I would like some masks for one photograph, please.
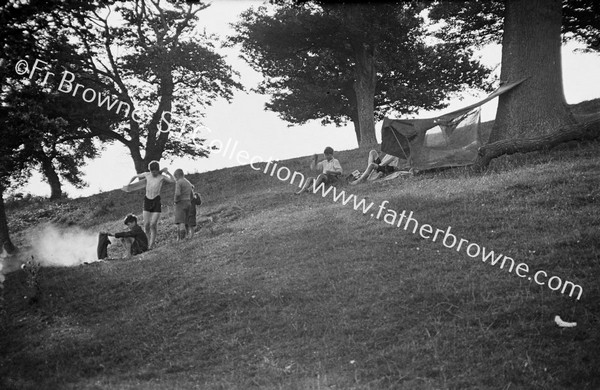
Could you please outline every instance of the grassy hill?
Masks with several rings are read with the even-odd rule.
[[[38,304],[28,305],[26,275],[21,271],[8,275],[4,294],[6,310],[1,323],[0,387],[7,389],[416,389],[600,389],[600,328],[599,143],[593,142],[549,151],[496,159],[487,173],[478,176],[459,169],[419,175],[411,178],[344,187],[346,191],[375,204],[388,200],[387,208],[410,211],[418,221],[442,229],[451,228],[454,234],[543,271],[582,286],[584,292],[579,300],[528,280],[421,236],[319,195],[294,196],[295,187],[245,165],[191,176],[206,198],[198,214],[215,218],[201,225],[195,238],[177,246],[170,208],[162,214],[158,248],[139,257],[84,266],[40,269],[40,297]],[[114,191],[79,199],[27,204],[8,209],[15,241],[24,243],[33,225],[48,221],[61,226],[76,225],[90,231],[121,228],[123,214],[140,211],[142,195]],[[336,154],[346,171],[363,168],[368,151],[352,150]],[[279,162],[292,170],[306,173],[307,157]],[[553,320],[556,315],[578,324],[573,328],[559,328]],[[163,199],[171,199],[172,186],[163,191]]]

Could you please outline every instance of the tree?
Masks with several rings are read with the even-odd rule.
[[[501,80],[516,80],[527,77],[523,84],[510,94],[501,95],[493,128],[490,137],[490,142],[508,139],[516,139],[525,135],[530,138],[551,134],[561,128],[576,123],[568,108],[563,91],[561,59],[561,0],[507,0],[505,8],[504,29],[502,44],[502,55]]]
[[[64,13],[61,9],[63,1],[58,0],[45,4],[22,4],[16,1],[9,2],[0,12],[0,18],[4,23],[4,33],[0,39],[0,43],[5,49],[1,55],[2,67],[3,92],[0,96],[1,103],[15,113],[11,121],[5,124],[17,138],[24,126],[36,127],[37,123],[31,120],[30,111],[49,120],[61,118],[63,126],[50,128],[60,133],[38,132],[39,137],[26,147],[51,187],[51,199],[61,198],[62,192],[61,178],[80,188],[86,183],[81,179],[80,167],[84,165],[84,159],[97,156],[97,146],[89,129],[99,127],[108,127],[112,119],[105,112],[96,113],[97,109],[57,90],[58,83],[49,76],[42,65],[58,66],[65,63],[74,66],[81,63],[81,57],[77,56],[75,49],[61,29]],[[69,5],[93,9],[95,5],[87,1],[75,2],[70,0]],[[19,77],[19,70],[25,70],[26,77]],[[23,61],[27,64],[24,69],[20,66]],[[53,19],[60,22],[51,23]]]
[[[191,36],[198,12],[209,6],[204,3],[188,4],[178,1],[170,2],[138,0],[133,2],[121,1],[111,2],[104,11],[72,10],[68,20],[70,31],[77,38],[85,58],[83,68],[97,85],[97,105],[122,115],[118,126],[98,131],[97,135],[107,140],[117,141],[128,147],[137,173],[145,171],[148,163],[153,160],[160,160],[164,155],[206,157],[210,151],[201,147],[203,141],[194,130],[202,115],[200,109],[220,97],[230,100],[234,89],[242,89],[242,85],[232,79],[235,73],[214,50],[214,37],[201,33]],[[73,72],[69,77],[70,83],[63,88],[70,94],[82,98],[83,88],[75,89],[79,79]],[[115,24],[114,19],[120,17],[123,23]],[[104,105],[100,104],[100,99],[106,99]]]
[[[51,192],[50,199],[59,199],[62,195],[62,187],[61,178],[79,189],[87,184],[82,180],[81,167],[85,165],[85,160],[96,157],[98,153],[98,147],[95,139],[95,130],[101,128],[108,128],[114,119],[102,111],[87,104],[82,104],[69,95],[45,90],[34,83],[7,93],[5,105],[11,112],[11,118],[4,126],[14,135],[20,135],[27,127],[35,129],[37,137],[23,144],[23,148],[27,150],[35,164],[35,168],[39,168],[50,186]],[[45,123],[49,121],[55,121],[61,125],[49,127],[40,127],[38,123]]]
[[[7,218],[5,213],[3,196],[6,189],[20,185],[26,181],[30,176],[31,169],[37,164],[32,146],[38,144],[44,133],[55,133],[66,124],[61,118],[49,119],[34,107],[29,107],[27,112],[14,110],[10,107],[0,107],[0,145],[0,250],[3,246],[10,253],[15,250],[9,235]],[[19,106],[18,101],[14,106]]]
[[[27,106],[26,110],[13,110],[20,105],[22,96],[18,92],[19,81],[15,79],[14,66],[17,61],[36,56],[42,52],[41,47],[45,47],[32,32],[45,29],[55,29],[48,22],[51,13],[55,11],[57,1],[36,2],[27,4],[16,1],[4,2],[0,10],[0,46],[2,50],[0,54],[0,140],[0,209],[0,248],[4,248],[10,253],[16,249],[10,239],[4,205],[4,194],[7,188],[20,185],[29,177],[31,169],[37,164],[32,146],[40,143],[44,132],[54,132],[66,123],[62,118],[50,119],[41,114],[38,106]]]
[[[589,50],[599,50],[598,39],[600,35],[600,4],[591,0],[508,0],[490,2],[474,1],[461,3],[439,2],[434,6],[430,15],[434,20],[445,20],[448,24],[439,34],[445,39],[456,39],[475,44],[482,44],[502,38],[502,58],[501,81],[514,81],[528,77],[518,88],[500,97],[495,121],[490,138],[491,142],[525,139],[538,139],[539,147],[544,147],[544,142],[549,136],[565,129],[572,129],[575,121],[567,106],[563,92],[560,48],[562,39],[577,39],[587,44]]]
[[[393,110],[404,114],[414,112],[421,108],[442,108],[447,95],[466,86],[480,86],[488,71],[477,62],[471,59],[471,52],[466,45],[452,43],[426,44],[419,14],[421,7],[415,3],[358,4],[354,3],[330,5],[325,2],[301,2],[281,1],[271,10],[265,7],[247,10],[235,26],[236,35],[229,38],[230,44],[241,44],[243,57],[253,68],[265,75],[265,81],[255,90],[273,96],[265,108],[278,112],[283,119],[293,123],[303,123],[308,120],[321,118],[323,123],[341,123],[347,120],[353,121],[359,145],[370,146],[376,143],[374,120],[379,119],[388,111]]]

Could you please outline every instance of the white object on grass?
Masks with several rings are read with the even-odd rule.
[[[575,322],[566,322],[561,319],[557,314],[555,317],[555,321],[558,326],[561,327],[574,327],[578,324]]]

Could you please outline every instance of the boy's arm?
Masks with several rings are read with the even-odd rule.
[[[140,173],[142,174],[138,174],[132,177],[129,182],[128,185],[132,183],[136,178],[141,180],[142,179],[145,177],[145,173]]]
[[[311,171],[318,170],[323,170],[323,161],[319,162],[318,163],[319,157],[319,155],[315,154],[313,159],[310,163],[310,169]]]
[[[317,162],[318,160],[318,156],[316,153],[313,157],[313,160],[311,161],[310,168],[312,170],[314,170],[320,166],[318,165],[322,164]]]
[[[131,231],[123,231],[125,232],[120,232],[112,234],[108,234],[109,236],[112,235],[116,238],[134,237],[135,236],[135,232]]]
[[[165,181],[169,182],[170,183],[175,183],[176,181],[176,180],[173,175],[169,172],[167,168],[163,168],[161,171],[161,173],[165,174]]]
[[[336,173],[338,174],[342,174],[343,172],[343,170],[340,163],[339,164],[339,160],[336,159],[334,163],[334,168]]]

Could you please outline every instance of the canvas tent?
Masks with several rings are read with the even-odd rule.
[[[520,84],[524,79],[516,82],[502,85],[492,93],[484,99],[474,104],[438,117],[426,119],[399,119],[383,118],[381,151],[404,160],[404,167],[422,170],[443,167],[452,167],[469,165],[475,162],[479,148],[486,143],[490,134],[482,132],[480,124],[480,106],[492,99],[506,92]]]

